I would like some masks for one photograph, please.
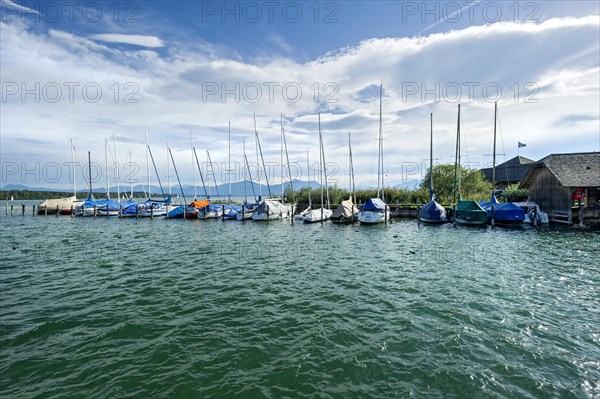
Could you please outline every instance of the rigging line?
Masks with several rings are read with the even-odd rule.
[[[200,175],[201,180],[205,195],[205,198],[208,198],[208,195],[205,183],[201,169],[195,148],[196,147],[192,147],[194,155],[196,162],[197,167]]]
[[[211,172],[213,179],[213,181],[215,185],[215,189],[217,193],[217,199],[218,197],[220,201],[221,199],[221,197],[219,193],[217,184],[213,165],[210,155],[209,151],[207,149],[207,154],[209,162],[209,164],[211,168]]]
[[[150,146],[148,146],[148,150],[157,178],[163,197],[166,201],[166,198],[161,182],[157,169],[155,163],[152,153],[150,149]]]
[[[174,160],[171,150],[168,148],[169,153],[171,158],[178,182],[182,195],[182,196],[184,200],[184,204],[188,204],[187,203],[187,200],[185,196],[184,192],[178,173]],[[185,208],[186,205],[184,205]]]
[[[259,138],[256,127],[256,118],[254,113],[254,120],[255,136],[263,166],[263,169],[265,173],[265,178],[268,189],[269,195],[269,197],[272,197],[271,189],[270,187],[269,180],[265,165],[264,160],[261,144]]]

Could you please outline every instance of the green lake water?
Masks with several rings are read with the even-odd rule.
[[[556,227],[480,228],[418,225],[414,220],[395,221],[386,226],[236,222],[54,217],[32,216],[30,205],[24,217],[17,206],[12,217],[1,206],[0,211],[0,394],[1,398],[106,398],[127,397],[150,398],[366,398],[422,397],[457,398],[591,398],[600,396],[600,234],[588,230]]]

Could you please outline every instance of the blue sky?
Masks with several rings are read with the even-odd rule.
[[[383,116],[386,162],[386,181],[393,185],[421,177],[428,152],[429,112],[434,112],[434,158],[439,162],[452,162],[458,101],[463,107],[464,161],[483,166],[490,162],[494,99],[499,99],[501,161],[516,155],[517,140],[527,144],[520,154],[536,160],[550,153],[600,150],[600,9],[596,1],[492,2],[404,2],[388,1],[302,2],[110,1],[79,4],[70,9],[62,2],[1,1],[1,49],[2,111],[1,128],[2,183],[69,187],[66,167],[60,179],[49,179],[43,165],[70,162],[69,139],[74,138],[81,162],[89,149],[95,161],[104,165],[104,139],[116,134],[118,160],[122,167],[130,150],[134,161],[143,166],[137,177],[145,181],[144,130],[147,125],[153,151],[163,154],[168,140],[186,185],[191,182],[190,131],[200,154],[209,148],[214,163],[227,161],[227,123],[231,120],[233,161],[242,162],[241,141],[246,137],[248,153],[254,160],[253,113],[257,113],[257,126],[268,163],[280,162],[279,119],[283,112],[291,162],[304,166],[306,149],[317,160],[317,115],[320,111],[327,158],[343,186],[347,180],[347,133],[352,131],[357,179],[360,185],[375,185],[379,83],[384,85]],[[166,156],[156,160],[161,174],[167,175]],[[306,178],[305,169],[293,177]]]

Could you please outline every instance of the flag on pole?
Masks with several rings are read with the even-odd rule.
[[[518,148],[526,147],[526,144],[519,142],[518,143]]]

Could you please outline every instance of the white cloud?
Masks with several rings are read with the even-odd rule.
[[[130,44],[143,47],[154,48],[159,48],[164,47],[163,41],[159,38],[155,36],[132,35],[124,34],[97,34],[89,36],[90,39],[100,41],[112,43]]]
[[[501,23],[412,38],[369,39],[305,63],[277,55],[250,64],[234,56],[225,58],[223,48],[205,43],[196,48],[183,43],[169,43],[167,55],[151,50],[152,45],[165,45],[159,38],[124,41],[138,36],[108,36],[118,42],[142,45],[145,49],[126,51],[97,43],[98,36],[83,37],[52,29],[46,35],[27,30],[22,24],[1,24],[2,81],[32,88],[37,81],[41,88],[50,83],[78,82],[72,103],[64,90],[60,102],[36,101],[28,94],[23,102],[20,92],[3,101],[2,136],[3,160],[52,160],[60,154],[60,162],[69,160],[68,138],[76,136],[78,149],[91,149],[94,159],[102,159],[102,139],[115,131],[124,148],[118,154],[133,150],[134,160],[143,164],[143,126],[150,126],[151,144],[162,152],[166,141],[171,144],[181,174],[190,180],[189,131],[193,130],[196,149],[210,149],[214,162],[227,160],[227,121],[232,121],[234,159],[241,159],[241,139],[246,136],[249,156],[253,150],[253,111],[256,115],[266,161],[279,162],[279,114],[285,113],[291,161],[304,166],[306,149],[310,147],[313,159],[317,159],[317,111],[321,111],[327,161],[340,165],[337,180],[346,185],[347,131],[352,131],[357,185],[374,182],[378,104],[377,96],[360,97],[361,90],[383,82],[385,91],[383,107],[387,180],[391,184],[420,177],[420,171],[407,176],[408,171],[428,157],[429,112],[434,112],[434,157],[450,163],[454,156],[457,102],[451,102],[452,88],[462,88],[464,148],[469,148],[471,162],[488,163],[493,113],[493,103],[482,98],[484,85],[501,88],[500,127],[506,160],[515,155],[517,139],[528,144],[521,154],[537,160],[551,152],[591,150],[598,146],[599,116],[599,17],[592,17],[552,19],[539,24]],[[83,101],[82,87],[93,82],[103,89],[99,102]],[[282,90],[285,85],[303,89],[298,102],[285,101]],[[219,93],[203,97],[203,91],[215,85]],[[262,89],[262,96],[254,103],[252,88]],[[165,157],[157,157],[159,170],[166,171]],[[22,143],[24,137],[33,137],[44,142]],[[328,96],[337,102],[318,103]],[[418,93],[408,94],[407,89],[417,87]],[[269,84],[273,89],[273,100],[269,101]],[[222,89],[230,90],[222,101]],[[523,102],[527,96],[538,102]],[[423,89],[435,91],[424,96]]]
[[[2,5],[8,8],[14,9],[20,12],[25,13],[36,14],[40,14],[38,11],[28,7],[20,5],[10,0],[2,0]]]

